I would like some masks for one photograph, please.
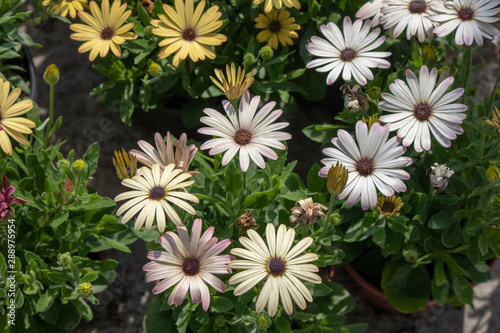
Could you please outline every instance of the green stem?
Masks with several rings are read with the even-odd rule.
[[[485,108],[485,112],[488,114],[489,110],[490,112],[493,104],[493,101],[495,96],[497,87],[500,81],[500,76],[498,76],[496,81],[493,87],[492,93],[491,93],[488,106],[489,107]]]
[[[335,197],[336,196],[332,195],[331,198],[329,205],[327,214],[325,224],[323,228],[323,231],[320,236],[319,239],[320,240],[324,237],[329,226],[330,222],[331,219],[330,219],[334,205]],[[333,226],[334,228],[336,227],[334,226]]]
[[[469,76],[472,59],[471,48],[470,46],[466,46],[466,55],[465,53],[466,68],[464,76],[464,80],[462,86],[464,89],[463,102],[465,102],[465,100],[467,93],[467,84]]]
[[[44,148],[46,149],[48,144],[49,136],[49,134],[51,131],[52,126],[53,122],[53,115],[54,95],[54,84],[50,84],[49,101],[49,122],[46,129],[46,135],[44,143]]]

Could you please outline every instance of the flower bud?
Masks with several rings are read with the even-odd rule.
[[[161,74],[162,73],[162,69],[157,63],[153,62],[152,61],[149,65],[148,69],[148,73],[153,77],[155,77]]]
[[[366,120],[364,116],[363,115],[362,120],[363,122],[367,123],[368,127],[368,129],[371,129],[372,125],[377,122],[380,124],[378,117],[373,114],[367,119]]]
[[[494,181],[500,179],[500,169],[496,166],[489,166],[489,167],[486,172],[486,174],[490,180]]]
[[[381,91],[379,87],[375,86],[371,86],[367,91],[368,96],[373,99],[378,99],[380,97],[381,93]]]
[[[58,254],[58,262],[61,266],[65,267],[68,267],[70,264],[72,259],[70,254],[69,252],[65,252],[67,253]]]
[[[88,170],[88,165],[83,160],[79,159],[74,161],[72,166],[71,169],[75,175],[80,176],[85,176]]]
[[[58,68],[55,64],[51,64],[49,65],[48,65],[44,73],[43,78],[46,83],[50,85],[55,85],[59,80],[59,72]]]
[[[436,53],[436,48],[435,46],[431,44],[424,45],[422,52],[423,57],[427,59],[432,59],[435,57]]]
[[[242,63],[245,68],[249,68],[253,66],[257,61],[256,57],[251,53],[246,53],[243,58],[243,63]]]
[[[274,54],[274,52],[272,48],[266,45],[267,46],[262,47],[260,51],[259,50],[259,54],[263,61],[267,61],[271,60]]]
[[[215,325],[222,328],[222,327],[226,327],[227,325],[226,326],[226,321],[224,317],[224,316],[221,315],[221,316],[216,317],[215,320]]]
[[[65,167],[70,168],[70,165],[68,160],[66,159],[62,159],[57,162],[57,167],[60,169],[65,166]]]
[[[348,179],[348,171],[342,164],[337,161],[336,166],[332,165],[328,172],[327,181],[327,189],[332,195],[336,195],[342,192],[344,189]]]
[[[492,110],[492,118],[491,120],[487,119],[485,121],[488,125],[492,126],[498,129],[500,134],[500,111],[496,106],[494,110]]]
[[[266,329],[270,327],[272,323],[270,318],[263,314],[259,314],[256,319],[256,323],[258,328],[261,329]]]
[[[406,261],[410,263],[412,263],[416,261],[418,259],[419,255],[418,251],[413,247],[408,248],[403,250],[403,255]]]
[[[93,293],[92,285],[89,283],[85,282],[78,285],[77,290],[78,295],[84,298],[89,298]]]

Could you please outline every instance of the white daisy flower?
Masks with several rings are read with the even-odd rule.
[[[360,85],[367,85],[367,80],[373,80],[373,75],[369,68],[390,68],[390,63],[382,58],[390,56],[391,52],[369,52],[382,44],[385,40],[385,36],[378,38],[380,31],[380,27],[370,32],[371,21],[367,19],[364,23],[359,19],[352,24],[350,17],[344,17],[343,35],[339,28],[332,22],[321,26],[321,31],[328,40],[315,36],[311,36],[311,41],[307,46],[309,53],[323,58],[313,60],[307,64],[307,68],[320,67],[316,69],[319,72],[330,72],[326,81],[328,85],[334,84],[342,71],[344,81],[351,80],[352,76]]]
[[[400,169],[412,163],[412,158],[400,156],[406,152],[405,147],[399,145],[399,141],[397,137],[388,140],[390,130],[388,126],[382,126],[377,122],[372,125],[369,132],[366,123],[360,120],[356,125],[356,132],[357,144],[348,132],[341,130],[337,132],[338,137],[332,139],[332,143],[338,148],[324,148],[323,153],[329,157],[322,160],[325,165],[319,172],[320,176],[326,178],[330,168],[334,163],[338,162],[348,169],[348,178],[346,188],[337,196],[340,200],[348,196],[347,203],[350,208],[361,199],[362,210],[373,209],[377,206],[377,189],[385,196],[392,196],[396,192],[404,192],[407,188],[402,180],[410,179],[409,173]]]
[[[412,36],[417,35],[420,43],[424,42],[426,34],[432,39],[434,23],[427,18],[431,15],[430,7],[431,8],[435,2],[435,0],[386,0],[384,9],[382,9],[383,16],[379,22],[384,23],[384,29],[390,29],[391,37],[396,39],[406,28],[406,37],[409,41]]]
[[[272,317],[276,314],[280,298],[287,315],[293,313],[292,297],[301,310],[306,308],[306,300],[312,302],[312,296],[306,287],[298,278],[317,284],[321,284],[321,279],[315,272],[319,271],[318,267],[308,263],[318,259],[318,254],[308,253],[298,256],[312,244],[314,238],[308,237],[301,240],[292,248],[295,232],[293,228],[287,229],[282,223],[276,235],[274,224],[268,223],[266,229],[267,246],[256,231],[251,229],[247,231],[248,238],[242,236],[239,240],[244,248],[232,248],[231,254],[242,257],[248,260],[235,260],[228,264],[230,268],[245,270],[234,275],[229,280],[229,284],[239,284],[233,292],[237,297],[247,292],[263,279],[266,281],[258,297],[256,305],[256,312],[261,313],[266,305],[268,305],[268,313]]]
[[[387,123],[391,131],[398,130],[397,135],[403,142],[403,146],[409,146],[414,142],[415,151],[429,150],[431,146],[431,132],[439,143],[448,148],[451,144],[450,140],[456,139],[456,134],[463,134],[463,129],[459,126],[466,117],[464,112],[469,108],[465,105],[456,103],[450,104],[464,94],[464,88],[456,89],[446,94],[445,93],[454,81],[454,77],[448,77],[435,88],[437,77],[437,69],[433,68],[430,73],[425,65],[421,68],[419,78],[410,70],[405,71],[408,84],[399,79],[389,86],[392,94],[384,93],[380,96],[385,100],[378,104],[380,108],[393,114],[380,117],[380,121]]]
[[[142,269],[147,272],[146,277],[147,282],[162,280],[152,290],[153,294],[159,294],[176,285],[168,299],[168,305],[182,305],[189,289],[192,303],[202,303],[203,310],[207,311],[210,304],[210,292],[207,283],[219,292],[224,293],[226,289],[226,284],[212,274],[229,274],[233,272],[227,265],[234,257],[227,255],[218,255],[230,245],[231,241],[227,239],[217,242],[217,238],[212,236],[214,232],[214,227],[209,227],[201,236],[202,226],[202,219],[196,219],[193,225],[190,238],[185,225],[177,226],[178,235],[170,231],[160,237],[159,244],[167,251],[150,251],[146,256],[153,261],[146,264]]]
[[[211,127],[204,127],[198,130],[199,133],[216,136],[217,138],[209,140],[202,145],[200,149],[210,149],[209,154],[214,155],[227,151],[224,155],[222,161],[222,165],[227,165],[239,150],[240,167],[244,173],[248,170],[250,159],[260,168],[265,168],[265,163],[262,155],[271,159],[275,160],[279,157],[271,148],[284,150],[285,146],[280,141],[291,139],[291,135],[284,132],[276,131],[289,125],[285,122],[273,123],[282,113],[282,110],[271,111],[277,103],[271,102],[266,104],[257,112],[260,100],[260,96],[256,96],[250,100],[250,95],[247,90],[240,101],[238,114],[234,109],[231,103],[225,99],[222,103],[226,113],[229,116],[229,120],[217,111],[209,108],[204,109],[204,113],[208,115],[201,118],[200,121]]]
[[[430,16],[431,20],[440,24],[433,31],[440,37],[444,37],[455,31],[455,41],[457,45],[463,45],[464,43],[469,46],[475,41],[479,46],[483,46],[483,36],[491,39],[500,31],[491,24],[500,21],[500,18],[496,16],[500,11],[500,0],[455,0],[451,1],[436,1],[435,12],[438,14]]]
[[[356,17],[365,20],[372,17],[371,26],[373,27],[378,26],[383,15],[381,10],[385,5],[384,0],[370,0],[361,7],[356,14]]]
[[[135,190],[122,193],[115,197],[115,202],[125,200],[129,200],[119,208],[116,214],[118,216],[127,211],[122,218],[121,223],[125,223],[138,213],[134,228],[138,231],[145,223],[146,231],[150,229],[156,217],[158,228],[160,232],[164,232],[166,221],[165,214],[175,225],[181,225],[183,224],[179,216],[169,203],[174,204],[191,214],[196,214],[195,209],[183,200],[199,203],[199,199],[195,196],[184,191],[173,191],[178,189],[182,189],[194,183],[194,181],[183,181],[193,176],[188,173],[183,173],[181,169],[175,169],[175,164],[169,164],[162,172],[159,164],[154,164],[151,169],[144,167],[140,169],[141,174],[137,175],[130,179],[124,179],[121,184]]]

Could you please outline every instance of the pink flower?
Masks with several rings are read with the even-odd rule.
[[[11,185],[9,187],[7,178],[5,174],[3,174],[2,185],[0,192],[0,221],[5,221],[9,219],[12,215],[12,209],[11,205],[14,203],[26,203],[27,201],[23,199],[19,198],[15,196],[11,197],[15,191],[15,187]]]
[[[196,219],[193,225],[190,238],[185,225],[177,226],[178,235],[170,231],[166,233],[159,239],[159,244],[167,251],[152,251],[147,254],[148,258],[155,261],[146,264],[142,270],[147,271],[146,278],[147,282],[162,280],[152,290],[153,294],[159,294],[175,285],[168,299],[168,304],[182,305],[189,288],[192,303],[201,303],[205,312],[210,306],[210,292],[207,283],[217,291],[223,293],[226,289],[226,284],[212,274],[229,274],[233,272],[227,265],[235,258],[229,255],[218,255],[230,245],[231,241],[227,239],[218,242],[216,237],[212,237],[215,227],[209,227],[201,236],[202,226],[202,219]]]

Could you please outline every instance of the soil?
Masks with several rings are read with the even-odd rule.
[[[36,43],[43,45],[41,49],[31,49],[39,79],[38,96],[37,102],[43,114],[47,114],[49,88],[41,79],[46,66],[53,63],[60,69],[60,80],[55,89],[55,116],[63,116],[65,121],[56,135],[66,141],[61,151],[64,156],[73,148],[78,156],[82,156],[89,145],[97,140],[101,149],[99,168],[91,185],[103,196],[114,197],[123,190],[113,168],[112,161],[113,151],[123,148],[129,150],[137,147],[137,140],[145,140],[152,143],[155,131],[164,135],[170,130],[177,138],[185,131],[189,138],[200,142],[207,139],[192,129],[183,129],[178,114],[155,110],[147,112],[137,112],[133,119],[134,127],[129,127],[121,122],[118,109],[104,111],[98,107],[98,97],[88,98],[89,92],[105,79],[92,66],[87,53],[81,55],[77,50],[81,43],[69,39],[70,30],[67,24],[56,20],[52,20],[36,28],[28,27],[28,32]],[[369,322],[369,332],[399,333],[408,332],[499,332],[500,330],[479,330],[475,324],[495,328],[500,326],[500,317],[491,315],[492,305],[498,308],[500,296],[499,280],[500,272],[498,268],[493,271],[493,281],[477,294],[484,298],[478,310],[467,307],[458,309],[447,306],[424,313],[410,315],[394,314],[375,308],[360,296],[346,272],[341,268],[336,271],[336,279],[352,293],[356,302],[356,308],[348,317],[348,323]],[[145,283],[142,267],[148,261],[144,244],[139,241],[130,246],[132,253],[128,254],[113,250],[107,251],[107,257],[119,261],[116,280],[105,292],[97,295],[101,305],[93,307],[95,318],[90,322],[81,322],[75,333],[142,332],[142,320],[146,308],[152,297],[152,284]],[[299,160],[296,171],[304,178],[313,162],[320,163],[321,154],[310,154],[311,150],[321,152],[320,144],[310,141],[300,132],[306,125],[333,121],[334,111],[341,109],[343,104],[338,87],[329,87],[329,100],[321,106],[303,101],[298,101],[299,111],[284,118],[291,124],[288,130],[295,136],[289,143],[289,161]],[[480,85],[479,94],[487,93],[499,72],[492,55],[495,49],[486,41],[482,53],[488,56],[489,61],[476,79]],[[35,0],[30,0],[32,7]],[[465,330],[470,326],[473,330]]]

